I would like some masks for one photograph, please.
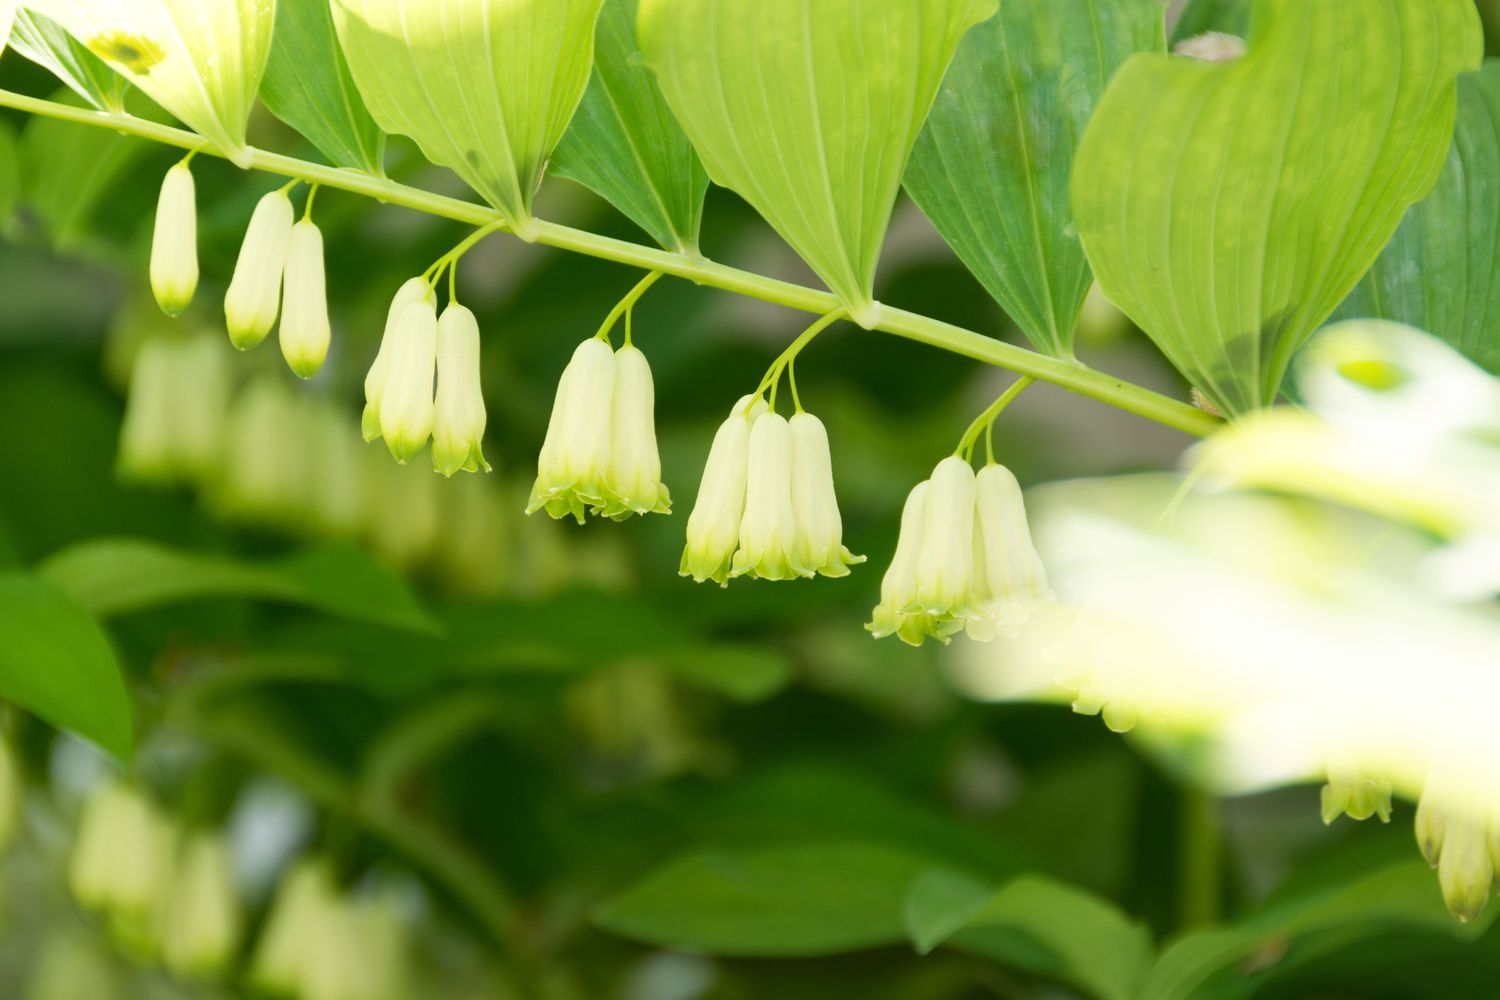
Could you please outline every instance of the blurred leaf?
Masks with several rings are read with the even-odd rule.
[[[1339,318],[1381,318],[1405,323],[1437,335],[1495,374],[1500,374],[1500,255],[1500,60],[1489,60],[1480,72],[1460,77],[1456,138],[1439,182],[1427,198],[1412,208],[1368,275],[1340,309]]]
[[[901,905],[912,883],[925,866],[922,859],[887,848],[848,842],[817,845],[737,850],[706,850],[679,857],[604,903],[595,913],[595,923],[614,933],[660,946],[737,957],[783,957],[833,954],[887,945],[903,939]]]
[[[131,756],[131,721],[129,701],[110,642],[93,618],[66,593],[36,577],[14,573],[0,573],[0,695],[57,727],[69,730],[94,742],[123,761]]]
[[[637,0],[606,0],[598,21],[593,74],[582,101],[552,163],[552,172],[589,187],[634,221],[665,248],[696,254],[703,203],[709,178],[688,139],[672,115],[653,76],[644,67],[636,40]]]
[[[95,614],[108,617],[178,602],[218,598],[264,599],[301,605],[335,615],[417,631],[431,630],[434,625],[401,579],[357,549],[334,545],[310,549],[274,563],[247,564],[220,557],[169,549],[147,540],[105,539],[83,542],[52,556],[39,568],[42,575],[70,593]]]
[[[1175,27],[1171,41],[1175,44],[1208,32],[1214,31],[1244,37],[1249,33],[1253,0],[1193,0],[1183,10]]]
[[[1291,356],[1350,292],[1390,239],[1407,208],[1427,193],[1437,179],[1452,139],[1457,74],[1478,65],[1483,40],[1472,0],[1353,0],[1340,4],[1258,0],[1247,57],[1216,65],[1163,55],[1137,55],[1120,71],[1103,98],[1080,146],[1072,189],[1078,228],[1104,294],[1149,334],[1176,367],[1221,410],[1233,415],[1274,402]]]
[[[0,234],[4,234],[20,194],[21,178],[20,153],[14,131],[8,122],[0,121]]]
[[[1156,0],[1004,0],[999,14],[972,30],[960,46],[912,154],[904,185],[929,219],[1004,310],[1041,351],[1071,358],[1075,322],[1093,279],[1074,226],[1068,200],[1074,152],[1095,105],[1117,68],[1133,53],[1164,49],[1162,13]]]
[[[995,0],[866,0],[862,3],[817,3],[812,0],[643,0],[640,17],[641,47],[667,98],[715,182],[740,194],[784,237],[864,326],[872,322],[874,274],[905,164],[943,76],[964,32],[996,10]]]
[[[1422,859],[1413,859],[1358,876],[1303,888],[1297,895],[1273,902],[1230,928],[1197,931],[1180,938],[1164,950],[1152,968],[1141,995],[1156,1000],[1238,1000],[1252,996],[1258,985],[1257,974],[1271,970],[1284,971],[1292,963],[1325,953],[1330,945],[1344,946],[1399,928],[1430,930],[1471,940],[1483,933],[1496,916],[1493,906],[1479,922],[1465,926],[1455,922],[1443,903],[1435,875]]]
[[[59,80],[94,107],[102,111],[123,111],[128,84],[126,80],[80,43],[57,22],[36,11],[22,10],[17,14],[11,44],[13,50],[52,72]]]
[[[785,656],[770,648],[747,645],[708,645],[667,652],[661,657],[662,666],[680,681],[739,702],[751,703],[766,699],[784,688],[791,679],[791,667]]]
[[[553,149],[561,139],[587,86],[592,63],[594,28],[601,0],[333,0],[334,23],[353,78],[376,121],[386,132],[412,137],[430,161],[454,170],[522,236],[529,231],[532,199]]]
[[[1134,833],[1138,819],[1142,780],[1138,759],[1118,741],[1102,752],[1069,756],[1049,766],[1028,770],[1020,796],[1001,816],[1000,823],[1011,841],[1030,850],[1043,863],[1046,871],[1067,877],[1070,882],[1108,895],[1120,891],[1132,873]]]
[[[354,85],[345,57],[338,43],[328,0],[278,0],[272,47],[259,95],[270,112],[304,136],[336,165],[382,176],[385,137],[374,121]]]
[[[926,954],[943,945],[979,954],[1013,968],[1073,985],[1102,1000],[1132,1000],[1152,960],[1152,942],[1148,932],[1109,903],[1063,883],[1036,876],[1019,877],[997,890],[967,876],[939,870],[924,874],[913,886],[904,908],[908,933],[919,952]]]

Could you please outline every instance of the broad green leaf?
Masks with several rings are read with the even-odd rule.
[[[430,161],[452,169],[497,210],[516,234],[529,239],[532,199],[554,147],[559,143],[587,86],[593,58],[595,23],[603,0],[332,0],[338,35],[354,80],[377,123],[388,133],[412,137]]]
[[[1479,73],[1461,76],[1455,142],[1433,193],[1409,210],[1397,233],[1360,285],[1339,310],[1339,318],[1380,318],[1405,323],[1438,336],[1492,372],[1500,374],[1500,61],[1490,60]]]
[[[0,697],[30,711],[53,725],[84,736],[122,760],[130,757],[132,744],[130,705],[117,662],[109,641],[93,618],[65,592],[34,576],[0,572]]]
[[[1172,41],[1173,45],[1208,32],[1218,32],[1245,37],[1249,30],[1253,0],[1193,0],[1183,10],[1173,30]]]
[[[1072,188],[1073,209],[1086,251],[1104,294],[1147,332],[1177,368],[1221,410],[1235,415],[1274,402],[1292,354],[1353,289],[1394,233],[1405,211],[1436,183],[1452,139],[1457,75],[1480,64],[1480,22],[1472,0],[1348,0],[1340,3],[1257,0],[1246,57],[1213,65],[1175,56],[1141,54],[1128,61],[1105,93],[1079,148]]]
[[[642,49],[668,101],[716,183],[739,193],[780,233],[842,301],[855,321],[867,327],[877,319],[872,287],[882,245],[910,152],[961,38],[970,27],[994,13],[996,0],[864,0],[860,4],[809,0],[642,0],[639,25]]]
[[[270,49],[277,0],[29,0],[27,5],[58,21],[88,49],[168,111],[209,141],[216,149],[243,167],[248,165],[245,131]]]
[[[335,33],[329,0],[278,0],[274,40],[259,94],[270,112],[299,132],[336,165],[383,175],[384,134],[373,120],[356,88]]]
[[[554,159],[552,172],[589,187],[634,221],[664,247],[696,255],[703,200],[708,186],[707,174],[687,137],[672,115],[653,76],[643,65],[636,39],[637,0],[606,0],[598,22],[593,74],[582,101]]]
[[[87,541],[50,557],[40,568],[41,575],[72,595],[95,615],[108,617],[186,601],[222,598],[261,599],[296,604],[339,616],[413,630],[430,630],[434,626],[401,579],[356,549],[333,545],[312,549],[275,562],[254,564],[167,548],[148,541],[125,539]]]
[[[833,954],[892,944],[903,939],[902,905],[913,881],[926,866],[924,859],[887,848],[852,842],[753,849],[697,851],[677,859],[605,902],[594,914],[596,924],[616,934],[661,946],[738,957],[783,957]]]
[[[1459,925],[1451,917],[1442,900],[1435,875],[1423,860],[1413,858],[1337,884],[1316,886],[1297,895],[1273,903],[1232,927],[1194,932],[1168,946],[1153,965],[1140,996],[1160,1000],[1241,1000],[1254,994],[1259,975],[1302,953],[1314,951],[1320,937],[1343,946],[1396,929],[1423,930],[1474,940],[1494,921],[1494,908],[1477,924]]]
[[[104,111],[123,111],[127,84],[124,78],[91,52],[54,20],[38,12],[24,9],[17,14],[10,46],[17,53],[49,70],[63,83],[94,107]]]
[[[1100,1000],[1133,1000],[1153,958],[1150,934],[1111,904],[1081,890],[1053,880],[1032,876],[1015,879],[997,890],[962,874],[938,870],[923,875],[913,886],[905,906],[906,927],[915,947],[925,955],[942,944],[985,956],[1010,967],[1069,984]]]
[[[1164,49],[1162,12],[1156,0],[1005,0],[996,16],[972,30],[963,40],[914,149],[904,182],[909,193],[973,273],[1040,351],[1072,358],[1074,325],[1093,279],[1072,221],[1068,191],[1075,149],[1098,100],[1117,68],[1133,53]]]

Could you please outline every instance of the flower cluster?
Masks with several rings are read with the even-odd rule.
[[[929,637],[945,641],[961,631],[980,642],[1015,633],[1036,609],[1054,600],[1043,567],[1032,543],[1020,487],[1012,473],[1002,465],[990,463],[976,475],[968,459],[955,455],[938,464],[931,478],[913,489],[903,509],[897,549],[882,584],[880,601],[867,628],[878,638],[895,634],[908,644],[919,645]]]
[[[772,411],[761,396],[743,396],[715,435],[690,520],[680,573],[701,582],[711,579],[723,585],[739,575],[768,580],[848,576],[849,566],[865,561],[843,546],[841,518],[835,494],[827,431],[818,417],[800,411],[789,420]]]
[[[282,353],[291,369],[301,378],[310,378],[321,369],[329,348],[331,332],[327,306],[323,243],[320,230],[310,218],[311,196],[305,217],[295,223],[291,201],[283,188],[263,196],[252,215],[225,300],[225,317],[231,341],[240,350],[252,349],[265,338],[280,317],[279,339]]]
[[[1500,870],[1500,824],[1490,817],[1488,808],[1475,805],[1473,794],[1466,794],[1449,783],[1430,781],[1420,798],[1415,817],[1415,835],[1423,855],[1438,873],[1440,888],[1449,909],[1458,920],[1467,923],[1478,918],[1487,905]]]
[[[538,459],[538,473],[527,507],[527,514],[545,509],[550,516],[560,519],[570,514],[582,524],[587,512],[617,520],[650,513],[670,513],[670,494],[660,479],[661,470],[654,425],[654,387],[650,367],[643,353],[628,341],[616,352],[604,337],[594,337],[579,344],[560,379],[545,440]]]
[[[117,466],[121,478],[137,482],[168,483],[183,481],[206,483],[217,472],[222,455],[225,419],[230,397],[230,374],[226,349],[218,339],[205,333],[184,338],[156,336],[142,344],[131,370],[129,392],[131,401],[122,424]]]
[[[431,440],[433,467],[444,475],[492,469],[481,451],[487,417],[480,381],[480,331],[474,312],[451,300],[439,318],[434,290],[426,278],[416,277],[403,284],[392,301],[380,346],[365,380],[366,403],[361,426],[367,442],[383,437],[392,456],[404,465]]]

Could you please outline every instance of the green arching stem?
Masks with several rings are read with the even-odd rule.
[[[593,339],[606,340],[622,315],[628,316],[636,303],[664,274],[659,271],[651,271],[632,288],[616,305],[606,317]]]
[[[1193,406],[1079,364],[1028,350],[930,317],[884,305],[876,305],[870,327],[1055,385],[1195,436],[1206,436],[1222,426],[1222,420]],[[842,305],[832,293],[763,276],[694,256],[628,242],[541,220],[533,220],[532,241],[682,279],[818,315],[826,315]],[[313,182],[472,225],[504,228],[493,208],[413,188],[372,174],[313,163],[249,147],[241,158],[250,168]],[[223,156],[192,132],[126,115],[81,108],[0,90],[0,107],[108,129],[173,146]]]
[[[432,264],[422,275],[431,287],[435,288],[445,268],[448,268],[450,284],[450,301],[456,301],[456,265],[465,254],[487,236],[503,228],[503,223],[493,221],[481,226]]]
[[[989,434],[996,419],[1024,390],[1034,383],[1034,379],[1023,375],[1010,386],[984,411],[975,419],[964,433],[954,454],[967,460],[971,459],[974,448],[981,433]],[[993,463],[993,444],[990,436],[987,445],[988,459]]]
[[[776,392],[782,372],[787,370],[804,348],[819,334],[836,322],[847,317],[847,311],[841,306],[819,319],[801,333],[772,364],[754,394],[758,396],[770,388],[771,394],[769,402],[773,411],[775,407]],[[800,401],[797,401],[797,411],[801,412]],[[793,385],[794,401],[796,397],[795,385]]]
[[[314,203],[321,184],[315,182],[310,187],[306,203],[304,208],[303,219],[305,221],[311,220]]]

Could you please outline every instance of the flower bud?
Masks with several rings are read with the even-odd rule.
[[[379,409],[380,427],[391,455],[402,465],[418,453],[427,442],[432,430],[434,417],[434,383],[436,360],[437,319],[435,305],[430,298],[406,306],[397,323]]]
[[[1461,922],[1468,923],[1478,918],[1487,904],[1493,888],[1495,871],[1489,848],[1488,825],[1466,817],[1449,817],[1438,861],[1439,884],[1450,912]]]
[[[538,473],[527,508],[527,514],[543,508],[555,519],[571,513],[580,524],[584,521],[586,507],[602,507],[609,467],[615,369],[615,355],[606,342],[590,338],[579,345],[560,378],[546,437],[538,459]]]
[[[304,219],[293,226],[287,254],[282,317],[279,339],[283,355],[292,370],[303,379],[309,379],[320,370],[327,356],[331,335],[327,304],[323,241],[320,230],[310,219]]]
[[[794,560],[796,525],[791,495],[792,466],[791,435],[787,420],[774,412],[766,412],[757,417],[750,432],[745,511],[740,524],[739,546],[732,563],[732,577],[748,575],[758,579],[784,580],[813,575],[812,570]]]
[[[749,458],[749,440],[752,423],[767,409],[765,401],[757,397],[742,397],[715,434],[705,466],[695,503],[687,523],[686,540],[679,575],[690,576],[698,583],[712,578],[722,586],[727,585],[733,556],[738,546],[740,523],[744,512]]]
[[[916,609],[917,570],[924,542],[932,484],[925,480],[912,490],[903,508],[896,550],[889,568],[882,581],[880,604],[875,608],[867,628],[877,639],[894,634],[909,645],[920,646],[929,636],[945,640],[952,630]]]
[[[612,403],[611,446],[608,476],[607,501],[600,512],[605,516],[620,520],[635,514],[670,513],[670,497],[667,487],[660,481],[661,467],[655,431],[654,410],[654,388],[651,371],[645,355],[633,345],[626,344],[615,355],[615,377]]]
[[[1020,485],[1007,467],[992,463],[980,471],[975,480],[976,510],[975,579],[971,594],[977,617],[999,633],[1011,632],[1029,618],[1034,610],[1055,600],[1048,586],[1046,573],[1032,541]]]
[[[226,323],[231,342],[237,349],[248,350],[258,345],[275,325],[280,304],[282,285],[293,230],[294,212],[290,197],[279,189],[264,195],[255,208],[246,232],[224,303]]]
[[[423,277],[408,279],[398,290],[389,308],[380,344],[375,358],[366,376],[364,383],[366,401],[361,422],[362,433],[367,443],[382,437],[379,419],[379,409],[395,340],[395,332],[400,318],[407,306],[433,297],[431,287]]]
[[[152,289],[159,306],[169,316],[179,316],[193,300],[198,280],[196,207],[194,179],[186,160],[173,166],[165,176],[158,201],[149,267]]]
[[[805,412],[794,415],[789,422],[792,462],[791,496],[795,522],[793,549],[794,558],[797,563],[827,577],[843,577],[849,574],[848,565],[865,562],[865,557],[853,555],[842,543],[842,523],[834,485],[830,450],[826,428],[816,416]]]
[[[172,974],[188,979],[211,979],[223,974],[232,959],[240,938],[240,910],[224,845],[218,837],[200,833],[186,838],[177,869],[164,900],[158,925],[161,961]]]
[[[480,332],[474,313],[461,305],[450,303],[439,320],[437,332],[437,379],[432,456],[435,470],[449,477],[461,469],[472,472],[482,467],[487,473],[491,467],[482,454],[482,440],[486,424],[486,413],[480,377]]]
[[[973,535],[976,504],[976,477],[968,461],[952,455],[934,469],[916,569],[916,610],[943,619],[963,619],[972,614],[970,589],[973,577],[974,553]]]

